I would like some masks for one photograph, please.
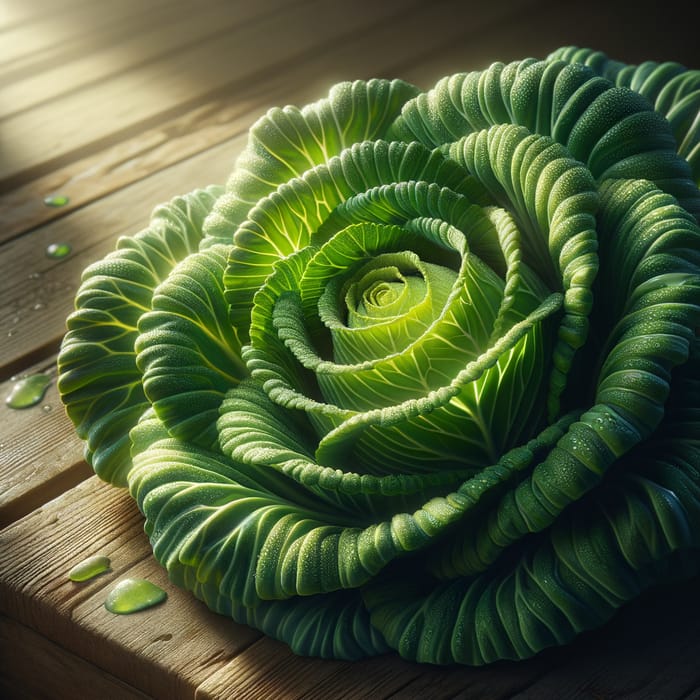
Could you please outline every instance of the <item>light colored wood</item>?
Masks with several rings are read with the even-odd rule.
[[[382,22],[344,41],[333,42],[323,48],[323,61],[313,52],[288,65],[284,71],[266,73],[254,81],[243,83],[234,90],[210,97],[204,105],[197,105],[171,118],[163,118],[156,126],[125,137],[117,143],[58,168],[0,196],[0,210],[4,210],[0,241],[7,240],[27,230],[61,217],[77,208],[224,141],[242,135],[267,108],[291,103],[302,105],[326,94],[330,85],[336,81],[377,76],[400,77],[428,88],[445,72],[485,63],[486,47],[478,39],[478,29],[498,18],[497,9],[484,11],[466,27],[458,22],[448,24],[441,33],[425,33],[425,26],[430,23],[435,11],[422,3],[388,22]],[[44,197],[56,193],[67,195],[71,202],[62,209],[47,207],[43,203]],[[403,39],[401,51],[386,52],[384,48],[398,33]],[[507,35],[515,51],[517,31],[512,31]],[[522,0],[524,12],[530,6]]]
[[[126,0],[102,6],[96,3],[82,2],[67,2],[62,2],[44,6],[42,10],[21,21],[3,29],[3,49],[0,58],[2,84],[6,85],[16,81],[28,81],[28,86],[33,84],[31,77],[52,66],[68,65],[71,58],[79,54],[96,53],[107,43],[118,43],[154,21],[164,21],[164,15],[177,10],[178,3],[181,7],[184,0],[152,0],[146,8],[136,0]],[[20,0],[4,0],[10,7],[22,4]],[[23,3],[32,7],[36,3]],[[12,105],[3,105],[4,110]]]
[[[317,659],[298,659],[284,646],[264,637],[211,676],[197,689],[196,700],[225,700],[232,688],[238,688],[236,698],[248,700],[270,697],[322,700],[345,697],[374,699],[374,698],[446,700],[457,696],[493,700],[505,699],[542,675],[545,669],[537,659],[520,664],[503,664],[489,668],[431,667],[405,661],[392,654],[354,662],[321,661]]]
[[[174,51],[181,51],[183,46],[210,42],[213,36],[226,32],[288,4],[289,0],[270,1],[262,7],[256,3],[240,3],[235,14],[227,10],[225,0],[206,0],[193,12],[192,5],[168,3],[167,12],[163,12],[163,0],[159,3],[133,2],[129,16],[122,4],[116,11],[110,4],[86,17],[80,15],[74,22],[62,21],[60,27],[72,27],[76,34],[41,50],[27,50],[34,40],[53,35],[51,31],[56,23],[55,17],[45,17],[48,27],[22,27],[22,35],[14,41],[24,54],[21,68],[16,65],[20,60],[11,61],[10,68],[3,69],[3,80],[0,84],[0,118],[5,118],[82,89],[91,89],[94,84],[118,74],[133,70],[141,64],[161,59]]]
[[[0,6],[0,31],[5,33],[11,30],[15,30],[19,27],[26,26],[44,17],[49,16],[53,13],[59,13],[69,10],[78,5],[86,3],[86,0],[34,0],[30,3],[23,0],[4,0]]]
[[[92,85],[91,89],[57,98],[45,107],[41,106],[2,120],[4,156],[0,164],[0,187],[14,186],[40,174],[47,164],[59,164],[70,158],[80,157],[96,145],[106,145],[150,126],[213,92],[242,80],[256,80],[258,75],[287,66],[309,51],[353,32],[363,33],[368,26],[388,19],[400,7],[402,0],[391,0],[362,7],[357,12],[347,13],[335,3],[328,4],[323,0],[305,0],[263,16],[253,32],[248,24],[231,27],[231,31],[213,36],[209,42],[187,46],[156,61],[151,61]],[[262,50],[261,43],[266,37],[275,37]]]
[[[260,698],[279,698],[283,700],[304,697],[318,684],[325,680],[345,664],[336,661],[297,657],[284,645],[269,638],[262,638],[215,673],[211,674],[196,690],[195,696],[196,700],[224,700],[234,694],[237,700],[256,700]],[[345,690],[349,697],[360,697],[353,682]],[[355,665],[356,672],[360,671],[363,667],[361,662]]]

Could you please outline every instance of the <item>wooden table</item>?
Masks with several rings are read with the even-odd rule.
[[[0,9],[0,243],[1,249],[0,360],[3,398],[9,393],[16,374],[42,372],[55,378],[55,358],[82,268],[112,249],[118,236],[143,228],[154,205],[202,185],[224,182],[252,122],[270,106],[310,102],[326,94],[331,83],[349,78],[400,77],[427,88],[444,74],[485,67],[493,61],[545,55],[560,44],[591,45],[627,62],[675,59],[697,68],[696,27],[679,12],[663,23],[638,3],[633,13],[607,4],[566,7],[542,0],[480,3],[475,9],[463,0],[366,0],[342,2],[318,0],[205,1],[169,0],[1,0]],[[391,655],[354,664],[297,658],[283,645],[208,611],[188,594],[174,588],[152,558],[140,514],[126,493],[99,482],[82,459],[82,447],[63,411],[53,382],[43,401],[29,410],[0,409],[0,695],[7,697],[86,698],[455,698],[700,698],[700,603],[695,580],[670,592],[655,592],[621,612],[606,628],[584,636],[569,648],[547,652],[532,660],[477,669],[421,667]],[[167,604],[132,616],[113,616],[102,607],[107,589],[125,575],[148,577],[168,590]],[[82,585],[71,583],[66,574],[73,564],[98,551],[111,556],[113,572]],[[54,242],[69,242],[73,253],[62,261],[46,258],[45,248]],[[46,207],[44,198],[57,193],[70,198],[63,208]]]

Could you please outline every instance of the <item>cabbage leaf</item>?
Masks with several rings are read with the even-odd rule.
[[[174,581],[216,611],[284,641],[298,654],[350,660],[391,651],[423,663],[476,665],[531,656],[603,624],[623,605],[651,587],[700,572],[700,229],[700,72],[671,62],[627,65],[591,49],[563,47],[544,59],[531,58],[447,76],[426,92],[399,79],[341,82],[316,104],[272,109],[256,122],[226,184],[195,191],[156,208],[149,225],[85,271],[59,357],[59,391],[96,474],[116,486],[127,487],[143,514],[154,555]]]

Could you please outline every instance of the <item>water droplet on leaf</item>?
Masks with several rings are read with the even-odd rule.
[[[36,374],[21,379],[16,382],[6,400],[7,407],[18,409],[27,408],[35,405],[41,401],[47,389],[51,382],[51,378],[43,374]]]
[[[130,578],[120,581],[110,592],[105,602],[105,608],[115,614],[130,614],[156,605],[162,602],[167,598],[167,594],[163,589],[147,580]]]
[[[68,196],[64,195],[52,195],[44,198],[44,205],[51,207],[62,207],[68,204],[70,200]]]
[[[73,567],[69,572],[69,580],[76,582],[81,582],[89,580],[101,574],[110,570],[110,560],[107,556],[101,555],[94,555],[86,559]]]
[[[47,257],[54,259],[60,259],[65,257],[69,255],[72,250],[71,244],[66,243],[53,243],[46,247],[46,253]]]

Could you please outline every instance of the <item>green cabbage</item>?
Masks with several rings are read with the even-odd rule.
[[[287,642],[298,654],[350,659],[394,650],[407,659],[438,664],[478,664],[526,657],[604,623],[619,607],[651,586],[695,575],[700,568],[700,367],[696,330],[700,324],[700,73],[669,62],[628,66],[588,49],[563,48],[544,60],[529,59],[445,77],[426,93],[400,80],[341,82],[316,104],[271,110],[255,124],[226,186],[194,191],[156,209],[149,226],[86,269],[59,357],[59,391],[98,476],[128,489],[143,513],[155,556],[175,581],[217,611]]]

